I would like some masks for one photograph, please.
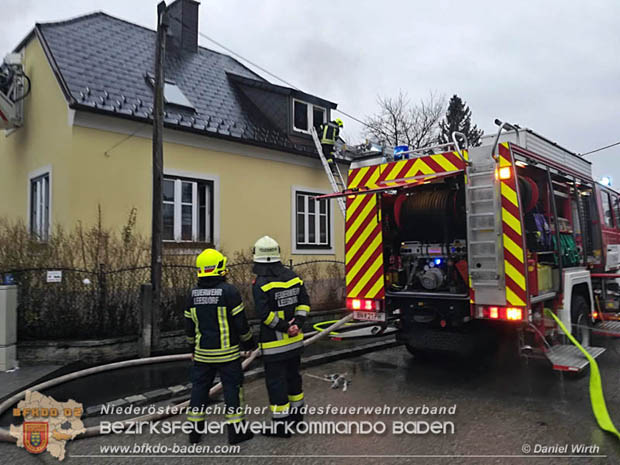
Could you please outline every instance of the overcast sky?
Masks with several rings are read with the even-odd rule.
[[[523,0],[518,2],[414,0],[409,1],[331,0],[298,1],[284,0],[201,0],[199,30],[306,91],[337,102],[342,110],[361,118],[375,111],[377,95],[394,96],[401,88],[413,99],[423,98],[432,91],[449,97],[456,92],[470,105],[475,123],[488,132],[496,130],[493,122],[496,117],[531,128],[576,152],[585,152],[620,140],[620,2],[616,0]],[[155,27],[157,1],[152,0],[1,0],[0,21],[0,55],[9,52],[37,22],[61,20],[98,10],[151,28]],[[596,176],[613,175],[616,189],[620,187],[620,146],[591,156]],[[343,116],[347,136],[354,138],[361,134],[362,126]],[[218,50],[212,43],[202,38],[200,44]]]

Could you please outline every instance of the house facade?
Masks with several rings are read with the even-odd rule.
[[[337,104],[296,90],[272,84],[227,55],[198,46],[198,3],[191,0],[178,0],[169,7],[170,23],[165,65],[164,194],[163,206],[165,253],[193,253],[211,243],[229,253],[249,249],[258,237],[267,234],[279,240],[283,253],[298,262],[310,257],[344,259],[343,218],[334,200],[314,201],[314,195],[330,192],[330,186],[309,134],[310,128],[328,120]],[[100,214],[105,227],[120,228],[134,209],[137,214],[136,229],[150,237],[152,193],[152,115],[155,32],[99,12],[62,22],[39,24],[13,51],[21,54],[25,72],[31,80],[30,92],[24,101],[22,126],[0,135],[0,217],[25,221],[33,235],[44,242],[57,224],[69,230],[79,222],[85,225],[95,224]]]

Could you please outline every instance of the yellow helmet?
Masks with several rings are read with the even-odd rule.
[[[343,127],[343,123],[342,119],[338,118],[335,119],[336,124],[340,127]]]
[[[199,254],[196,260],[197,276],[200,277],[223,276],[227,273],[227,258],[220,252],[214,249],[206,249]]]

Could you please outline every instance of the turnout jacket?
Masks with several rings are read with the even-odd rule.
[[[339,138],[340,131],[340,127],[334,122],[330,122],[328,123],[323,123],[320,128],[321,136],[321,143],[323,144],[334,145]]]
[[[303,282],[295,273],[278,262],[271,264],[256,264],[254,270],[257,275],[253,288],[256,315],[261,321],[260,330],[259,345],[265,358],[269,360],[285,359],[299,354],[303,346],[303,334],[301,330],[310,309],[309,298]],[[297,336],[289,336],[287,332],[292,323],[299,326],[300,330]]]
[[[240,345],[249,350],[255,347],[253,336],[248,324],[241,297],[238,290],[232,285],[226,282],[224,278],[200,278],[197,288],[193,289],[184,314],[185,318],[185,329],[188,343],[192,344],[194,348],[194,360],[198,362],[213,363],[222,363],[232,361],[240,357]]]

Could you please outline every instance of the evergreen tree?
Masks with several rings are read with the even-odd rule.
[[[456,131],[466,135],[469,146],[479,146],[481,143],[482,130],[477,128],[475,124],[472,127],[471,118],[471,110],[456,93],[450,100],[444,120],[439,123],[439,131],[440,129],[439,140],[440,143],[452,142],[452,133]]]

